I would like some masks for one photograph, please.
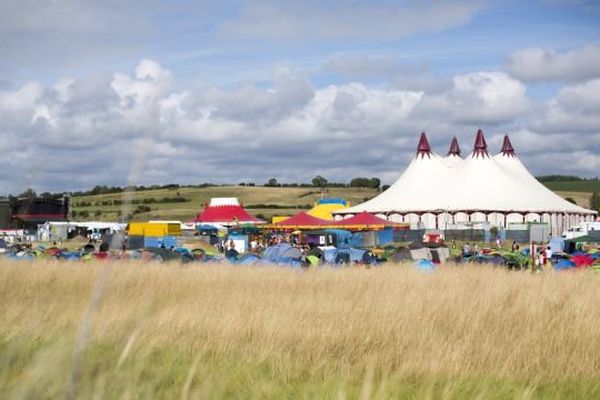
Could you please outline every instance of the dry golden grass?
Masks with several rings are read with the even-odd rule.
[[[537,275],[478,267],[444,267],[432,274],[420,273],[408,265],[391,265],[373,269],[313,270],[301,272],[289,269],[212,266],[143,265],[138,263],[101,265],[2,262],[0,266],[0,390],[8,398],[86,398],[291,397],[432,398],[597,397],[600,392],[600,290],[600,277],[591,273],[548,273]]]
[[[589,201],[592,194],[591,190],[588,192],[562,191],[556,191],[556,195],[557,194],[564,198],[570,197],[579,205],[585,208],[589,208]]]

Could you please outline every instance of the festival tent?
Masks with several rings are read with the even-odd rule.
[[[335,228],[335,221],[331,221],[314,217],[306,212],[301,212],[291,217],[273,224],[264,227],[274,229],[282,229],[286,230],[295,229],[303,230],[310,229],[323,229],[329,227]]]
[[[445,208],[454,211],[465,211],[469,213],[480,213],[487,214],[502,211],[523,210],[530,209],[536,201],[535,196],[526,187],[509,175],[505,173],[501,166],[489,155],[483,132],[479,129],[476,136],[473,152],[461,163],[452,168],[444,196]]]
[[[440,191],[449,178],[450,170],[445,163],[443,158],[432,151],[425,132],[422,132],[416,154],[401,177],[386,190],[374,198],[364,203],[338,211],[334,211],[334,215],[356,214],[366,211],[395,222],[410,222],[396,217],[402,214],[419,213],[425,213],[429,211],[442,211],[446,208],[440,204]]]
[[[307,212],[310,215],[319,218],[329,220],[333,220],[332,212],[338,210],[346,208],[350,205],[346,200],[337,198],[333,198],[331,199],[321,199],[316,203],[314,207]]]
[[[220,225],[225,226],[237,226],[246,224],[250,224],[254,225],[259,224],[264,224],[265,222],[256,218],[247,212],[239,202],[237,198],[212,198],[210,202],[201,213],[197,215],[193,222],[198,223],[203,223]]]
[[[597,213],[572,204],[556,195],[536,181],[516,157],[511,145],[498,157],[490,157],[483,131],[478,129],[473,150],[465,159],[461,159],[457,141],[453,140],[448,157],[442,158],[433,152],[425,134],[421,134],[416,154],[404,172],[390,188],[371,200],[353,207],[335,211],[333,215],[352,215],[366,211],[395,222],[408,222],[427,229],[438,229],[456,225],[480,222],[506,227],[510,222],[547,222],[554,234],[584,220],[592,220]]]
[[[520,160],[517,155],[508,136],[505,134],[501,153],[495,156],[494,158],[506,174],[510,176],[512,180],[520,183],[524,188],[525,194],[529,195],[530,204],[535,204],[535,207],[531,207],[526,211],[548,214],[545,219],[554,218],[554,221],[548,221],[557,228],[561,228],[561,225],[565,225],[563,219],[573,215],[582,214],[589,215],[594,212],[569,202],[550,190],[536,179],[527,169]],[[560,233],[563,229],[556,229],[551,233],[556,234]]]
[[[408,228],[407,224],[400,224],[377,217],[368,212],[364,211],[348,218],[336,221],[335,224],[341,228],[351,230],[378,230],[393,226]]]

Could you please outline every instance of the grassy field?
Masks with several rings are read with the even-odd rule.
[[[569,192],[591,192],[600,192],[600,180],[588,180],[586,181],[560,181],[542,182],[545,186],[554,191]]]
[[[519,398],[596,398],[600,397],[600,307],[600,276],[587,273],[511,273],[498,269],[447,266],[432,274],[417,273],[409,265],[392,265],[368,270],[354,268],[297,272],[289,269],[192,266],[185,268],[176,265],[15,263],[3,262],[0,268],[0,391],[2,399],[84,399],[299,398],[439,398],[444,399],[489,398],[500,399]]]
[[[180,197],[189,201],[181,202],[144,204],[152,209],[148,212],[144,212],[133,215],[133,220],[150,220],[154,219],[187,221],[194,217],[212,197],[237,197],[252,214],[269,219],[275,215],[292,215],[301,210],[312,207],[321,196],[320,190],[315,188],[251,187],[229,186],[220,187],[164,189],[142,191],[133,193],[131,199],[142,202],[146,199],[153,199],[157,201],[166,198]],[[107,205],[103,203],[123,200],[125,195],[121,193],[100,195],[73,197],[73,209],[76,213],[75,220],[102,220],[113,221],[118,220],[120,215],[125,215],[132,212],[138,205],[134,204],[127,207],[120,205]],[[327,197],[337,197],[347,199],[353,204],[359,204],[379,194],[376,190],[363,188],[329,188],[323,195]],[[556,192],[563,197],[571,197],[579,204],[587,208],[591,192],[570,191],[565,192]],[[88,211],[88,217],[84,218],[80,216],[81,211]],[[263,205],[276,205],[278,208],[264,208]],[[87,205],[82,207],[82,202]]]
[[[561,197],[566,198],[568,197],[574,200],[580,206],[587,208],[589,207],[589,201],[592,194],[591,192],[565,191],[557,191],[556,193],[560,195]]]
[[[186,221],[192,218],[214,197],[237,197],[254,216],[259,214],[269,219],[274,215],[292,215],[301,210],[312,207],[317,200],[321,198],[320,188],[258,187],[220,186],[218,187],[165,189],[142,191],[133,193],[131,198],[141,201],[145,199],[152,199],[159,200],[165,198],[182,197],[190,201],[181,203],[160,203],[146,204],[153,210],[135,215],[133,220],[140,220],[161,219]],[[85,209],[90,215],[87,220],[117,220],[119,211],[125,214],[135,209],[138,205],[132,205],[130,209],[123,210],[121,205],[102,205],[103,202],[110,202],[124,199],[123,193],[101,195],[73,197],[73,210],[79,213]],[[362,188],[328,188],[323,195],[327,197],[340,197],[348,200],[353,204],[361,203],[377,194],[377,190]],[[275,205],[279,208],[262,208],[261,205]],[[81,202],[91,203],[91,206],[81,207]],[[94,216],[97,209],[102,213],[98,216]],[[257,204],[261,208],[254,208]]]

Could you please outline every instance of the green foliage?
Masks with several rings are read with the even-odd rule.
[[[600,211],[600,193],[597,191],[595,191],[591,196],[589,201],[589,205],[590,209],[598,211]]]
[[[579,179],[580,180],[566,181],[541,181],[545,186],[554,191],[560,191],[583,192],[591,192],[600,191],[600,180],[596,179],[585,180]]]
[[[37,197],[36,191],[31,188],[28,188],[22,193],[17,196],[19,198],[24,198],[33,199]]]
[[[370,180],[367,178],[360,177],[358,178],[353,178],[350,182],[350,186],[353,187],[369,187],[370,183]]]
[[[263,186],[270,187],[275,187],[280,186],[276,178],[270,178],[266,184]]]
[[[541,182],[562,182],[577,181],[581,181],[585,179],[576,176],[566,175],[543,175],[545,176],[540,176],[536,177],[537,180]]]
[[[575,200],[573,198],[569,197],[565,197],[565,200],[569,201],[571,203],[576,205],[577,204]]]
[[[144,205],[139,205],[133,212],[133,214],[139,214],[152,211],[152,208],[148,206]]]
[[[327,179],[319,175],[318,175],[314,177],[311,182],[312,182],[313,186],[322,188],[326,186],[327,186],[328,182]]]
[[[224,399],[233,398],[291,399],[296,398],[353,398],[398,399],[439,398],[443,399],[490,398],[501,400],[519,398],[536,399],[557,398],[589,399],[598,395],[599,385],[591,379],[517,380],[489,376],[469,377],[415,375],[408,377],[396,371],[370,373],[365,368],[333,367],[327,365],[310,365],[292,360],[283,366],[274,361],[228,352],[205,351],[195,354],[172,347],[142,348],[135,347],[119,365],[123,352],[123,344],[114,340],[106,343],[92,342],[86,349],[76,387],[75,398],[128,398],[134,393],[133,398],[171,399],[200,398]],[[46,399],[66,398],[67,387],[73,367],[72,356],[75,347],[71,342],[54,339],[40,341],[29,336],[21,339],[11,338],[0,343],[0,351],[11,356],[9,360],[1,365],[3,398],[8,400],[25,398]],[[32,371],[24,375],[23,370]]]
[[[380,187],[380,183],[381,183],[380,179],[375,177],[374,178],[356,177],[358,178],[353,178],[350,183],[351,188],[352,187],[357,187],[370,188],[377,189]]]

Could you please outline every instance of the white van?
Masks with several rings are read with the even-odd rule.
[[[588,235],[592,231],[600,231],[600,222],[583,222],[574,226],[568,230],[562,233],[562,237],[565,239],[573,239],[579,237]]]

